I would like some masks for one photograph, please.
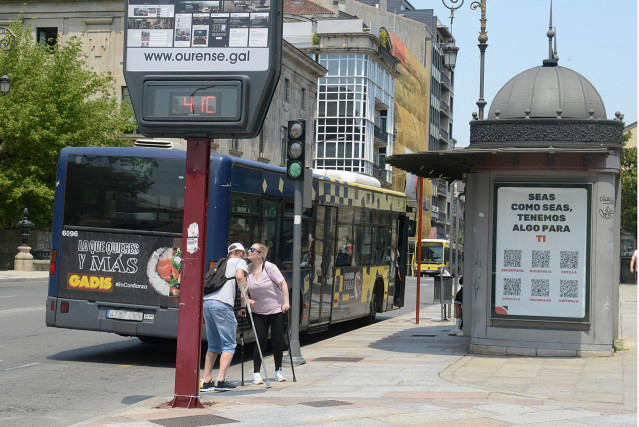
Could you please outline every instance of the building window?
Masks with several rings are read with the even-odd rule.
[[[300,104],[300,108],[304,110],[305,108],[306,90],[307,89],[302,88],[301,91],[301,97]]]
[[[286,126],[282,126],[281,131],[281,165],[285,165],[286,164],[287,154],[287,134],[288,130]]]
[[[289,95],[290,81],[287,79],[285,79],[284,84],[284,97],[283,95],[284,101],[288,102],[289,100]]]
[[[264,129],[263,128],[259,135],[259,140],[258,144],[259,152],[258,154],[260,158],[265,156],[265,153],[266,137],[264,133]]]
[[[135,116],[133,112],[132,103],[128,87],[122,87],[121,90],[122,100],[122,104],[128,105],[131,109],[131,116],[129,119],[129,121],[135,124],[135,128],[132,130],[132,134],[140,134],[140,132],[137,126],[137,122]]]
[[[37,28],[36,31],[37,42],[45,46],[52,47],[57,43],[58,27],[47,27],[45,28]]]
[[[238,151],[240,151],[239,143],[239,139],[235,138],[234,137],[231,141],[231,150]]]

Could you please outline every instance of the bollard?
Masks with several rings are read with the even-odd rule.
[[[30,235],[29,229],[33,228],[34,224],[28,220],[28,210],[26,207],[23,212],[24,218],[16,224],[22,229],[20,235],[22,238],[22,242],[14,259],[14,270],[19,271],[33,271],[33,257],[30,252],[31,248],[27,243],[27,240]]]

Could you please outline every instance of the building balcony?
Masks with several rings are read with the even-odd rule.
[[[449,91],[451,88],[451,83],[450,79],[446,74],[442,72],[441,75],[441,85],[446,87]]]
[[[450,117],[450,108],[448,104],[443,100],[440,100],[440,114],[443,115]]]
[[[374,128],[374,133],[375,145],[374,143],[375,148],[382,147],[386,147],[388,143],[388,133],[383,130],[380,126],[375,125]]]
[[[380,183],[382,187],[382,188],[389,189],[391,188],[391,182],[389,181],[388,174],[390,171],[385,170],[382,168],[377,167],[379,166],[374,165],[373,168],[373,178],[376,178]]]
[[[378,53],[394,70],[396,63],[400,61],[394,57],[390,52],[380,45],[379,45],[377,49]]]
[[[439,139],[447,143],[448,143],[449,139],[449,135],[447,131],[443,128],[440,128],[440,132]]]

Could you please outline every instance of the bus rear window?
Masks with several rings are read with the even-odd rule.
[[[64,208],[64,225],[178,233],[182,233],[182,226],[184,203],[184,178],[185,164],[183,159],[154,159],[129,157],[71,155],[68,160]]]

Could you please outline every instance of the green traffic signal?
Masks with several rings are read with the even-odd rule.
[[[289,179],[296,180],[300,180],[304,179],[305,158],[305,134],[306,122],[302,119],[297,120],[290,120],[288,123],[287,160],[287,175]]]
[[[302,175],[303,171],[303,170],[302,166],[300,162],[294,161],[296,162],[290,162],[287,166],[287,173],[289,177],[293,179],[297,179]]]

